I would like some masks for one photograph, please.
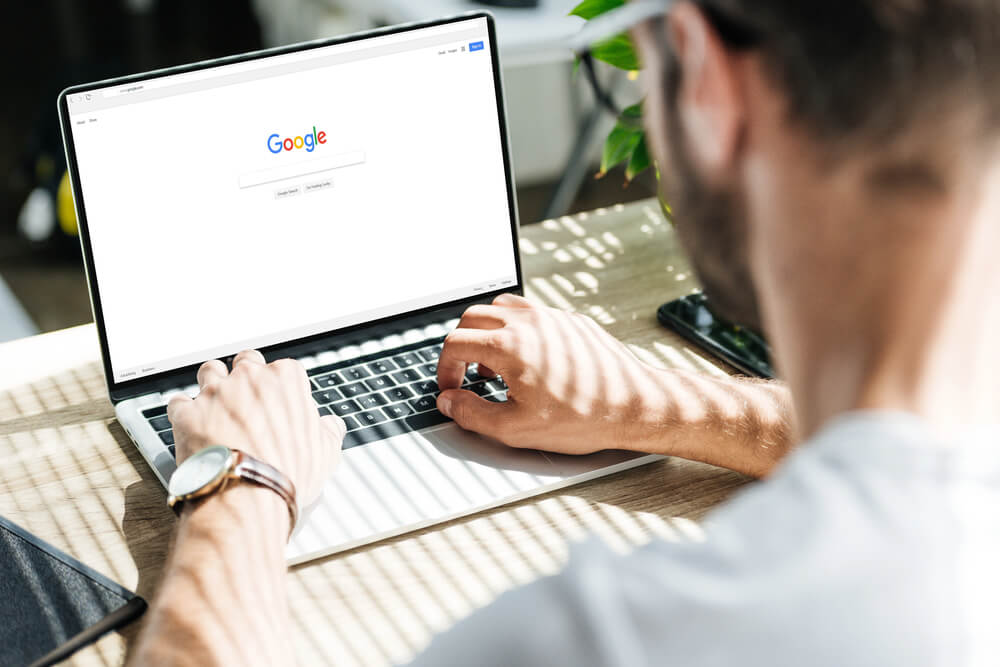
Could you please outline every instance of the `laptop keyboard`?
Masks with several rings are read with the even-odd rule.
[[[436,380],[436,364],[444,338],[413,344],[307,370],[319,415],[337,414],[348,426],[343,446],[346,449],[450,421],[435,408],[439,390]],[[486,379],[478,375],[475,365],[470,365],[462,386],[495,403],[505,401],[507,388],[500,378]],[[167,447],[171,455],[175,457],[174,438],[165,405],[142,410],[143,415]]]

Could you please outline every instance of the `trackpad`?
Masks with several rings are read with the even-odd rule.
[[[452,423],[442,428],[419,434],[440,453],[451,458],[470,462],[497,469],[522,472],[533,475],[552,476],[556,474],[554,467],[544,455],[537,450],[512,448],[499,442],[465,430]]]

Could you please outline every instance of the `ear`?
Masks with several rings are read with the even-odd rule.
[[[728,50],[701,10],[691,3],[685,2],[677,4],[669,15],[666,27],[681,70],[681,80],[677,103],[680,121],[688,139],[687,147],[696,163],[709,177],[723,174],[736,160],[745,126],[746,111],[744,98],[741,92],[740,69],[737,56]]]

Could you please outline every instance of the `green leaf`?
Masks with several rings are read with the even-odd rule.
[[[626,170],[626,180],[631,181],[637,176],[651,166],[651,161],[647,147],[644,133],[640,133],[640,139],[631,154]]]
[[[631,155],[642,138],[642,133],[638,130],[618,125],[611,132],[605,142],[600,169],[601,174],[605,173],[612,168],[630,159]]]
[[[570,16],[577,16],[589,20],[595,17],[625,4],[625,0],[584,0],[570,12]]]
[[[641,120],[642,116],[642,102],[631,105],[622,110],[621,116],[633,120]]]
[[[625,33],[596,44],[591,49],[592,56],[596,59],[618,68],[629,71],[638,70],[640,66],[639,60],[631,40]]]

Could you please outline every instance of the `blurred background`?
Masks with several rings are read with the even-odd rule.
[[[595,106],[586,79],[578,74],[565,42],[584,22],[568,14],[580,0],[491,0],[500,7],[470,0],[108,0],[39,0],[5,3],[0,64],[3,103],[0,107],[0,341],[85,323],[92,319],[76,231],[55,104],[59,91],[68,85],[392,24],[487,8],[496,15],[521,224],[654,195],[655,189],[651,170],[626,186],[621,169],[596,179],[603,141],[615,121]],[[637,84],[621,71],[603,67],[597,74],[625,100],[638,100]]]

